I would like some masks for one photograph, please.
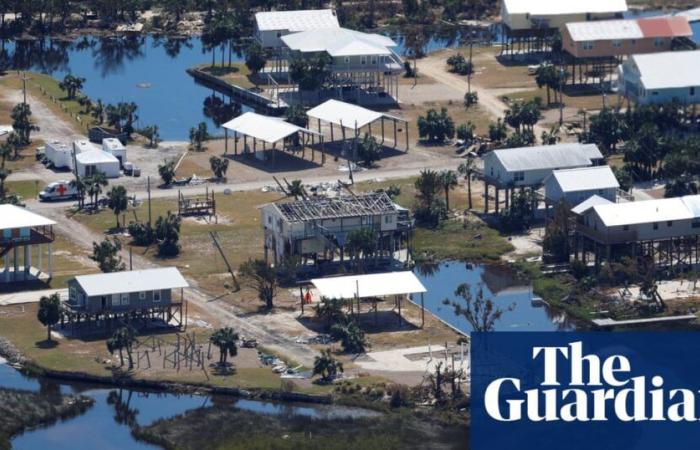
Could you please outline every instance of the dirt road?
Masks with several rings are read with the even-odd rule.
[[[427,75],[449,88],[458,90],[463,93],[467,93],[468,85],[467,77],[451,73],[446,70],[448,54],[444,52],[440,52],[421,59],[417,62],[418,72]],[[499,97],[499,90],[485,88],[472,80],[471,85],[471,90],[478,93],[478,103],[483,108],[493,117],[494,121],[498,118],[503,118],[504,113],[509,107]],[[534,130],[535,136],[538,138],[545,129],[539,125],[535,125]]]
[[[27,102],[30,106],[32,113],[32,120],[40,129],[32,133],[33,138],[41,139],[46,142],[57,140],[64,142],[69,142],[78,139],[83,139],[86,137],[77,132],[77,128],[72,124],[65,121],[50,110],[43,100],[38,99],[28,93],[27,98]],[[21,91],[17,90],[13,90],[5,92],[5,99],[12,104],[21,103],[23,99]]]

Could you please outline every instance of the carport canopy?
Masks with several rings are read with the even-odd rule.
[[[319,136],[319,133],[313,131],[287,122],[279,118],[271,117],[251,112],[247,112],[222,125],[225,129],[234,131],[236,137],[239,135],[248,136],[272,144],[297,133],[306,133],[312,135]]]
[[[371,110],[360,106],[331,99],[311,109],[306,113],[309,118],[320,120],[346,128],[357,130],[382,118],[406,123],[407,121],[398,117],[384,113]]]
[[[393,272],[311,279],[311,283],[316,287],[321,297],[340,299],[346,299],[378,297],[424,293],[428,291],[412,271],[402,271],[400,272]]]

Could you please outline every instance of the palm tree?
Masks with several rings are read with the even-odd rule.
[[[78,77],[68,74],[64,77],[63,81],[59,82],[59,88],[67,93],[67,99],[71,99],[75,98],[77,92],[82,88],[86,78]]]
[[[92,175],[86,178],[85,181],[87,192],[90,197],[94,207],[97,207],[97,204],[99,196],[102,192],[102,187],[107,186],[108,182],[106,177],[103,172],[97,172]]]
[[[232,327],[225,327],[214,332],[210,338],[210,342],[218,348],[220,353],[219,362],[219,366],[226,366],[228,356],[235,357],[237,354],[237,342],[239,337]]]
[[[138,120],[138,116],[136,114],[138,107],[137,103],[131,102],[126,103],[120,103],[119,106],[121,113],[122,118],[125,119],[124,131],[129,135],[133,134],[134,129],[133,125],[136,120]]]
[[[0,143],[0,200],[4,199],[5,195],[5,181],[11,172],[10,170],[5,168],[6,160],[11,154],[13,150],[11,145],[6,142],[2,142],[4,143]]]
[[[92,105],[91,114],[97,121],[100,126],[104,121],[105,107],[101,99],[98,99],[97,102]]]
[[[126,210],[128,206],[128,199],[127,192],[124,186],[119,185],[112,187],[111,191],[107,193],[108,201],[108,206],[113,212],[115,216],[116,220],[116,227],[118,230],[120,226],[119,221],[119,214]]]
[[[78,193],[78,208],[81,209],[84,207],[84,203],[87,185],[86,184],[86,178],[77,176],[74,179],[70,181],[70,186],[76,189]]]
[[[49,296],[41,296],[39,303],[39,308],[37,312],[37,318],[43,325],[47,327],[47,340],[51,342],[51,327],[60,321],[60,298],[58,293],[55,293]]]
[[[475,167],[475,162],[473,158],[469,157],[458,167],[458,172],[463,175],[467,183],[468,203],[468,208],[470,211],[473,207],[472,199],[471,182],[471,176],[474,171]]]
[[[288,185],[287,195],[292,196],[297,200],[305,195],[305,190],[303,184],[301,180],[296,179],[291,181]]]
[[[109,352],[112,353],[116,350],[118,350],[122,367],[124,365],[123,350],[126,350],[129,362],[129,370],[133,369],[132,347],[135,339],[131,331],[126,327],[121,327],[115,331],[111,338],[106,341],[106,345]]]
[[[330,382],[340,373],[344,372],[343,364],[333,357],[329,348],[328,348],[321,351],[321,355],[315,357],[313,371],[313,375],[321,375],[321,379],[326,382]]]
[[[449,210],[449,192],[453,189],[458,185],[458,181],[457,176],[454,171],[450,170],[445,170],[440,173],[440,182],[441,182],[445,197],[446,208]]]

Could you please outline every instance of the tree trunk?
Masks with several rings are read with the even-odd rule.
[[[120,347],[119,349],[120,365],[120,367],[124,365],[123,351]]]
[[[468,204],[470,211],[472,208],[472,202],[471,183],[471,174],[468,174],[467,176],[467,180],[468,200]]]
[[[50,343],[52,341],[51,334],[51,324],[47,325],[47,339]]]

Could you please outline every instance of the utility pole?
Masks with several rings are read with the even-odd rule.
[[[22,78],[21,78],[23,85],[23,104],[25,105],[27,104],[26,85],[26,80],[28,79],[26,75],[26,72],[22,72]]]
[[[559,89],[559,113],[560,111],[559,120],[559,125],[562,126],[563,124],[563,107],[564,109],[563,92],[564,71],[563,67],[560,67],[560,71],[558,79]]]
[[[152,225],[151,204],[151,191],[150,180],[150,176],[148,176],[147,179],[147,183],[148,203],[148,219],[149,227],[152,231]]]

